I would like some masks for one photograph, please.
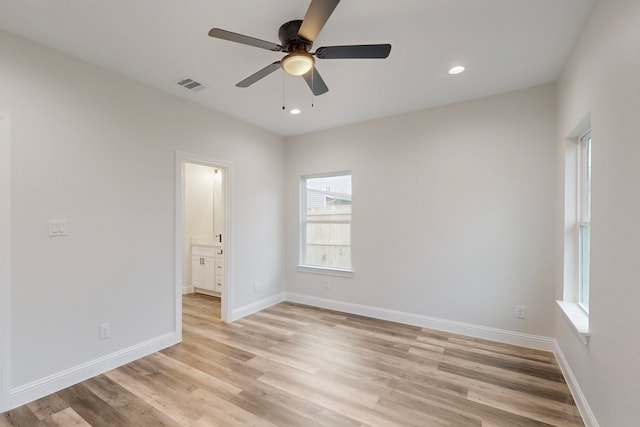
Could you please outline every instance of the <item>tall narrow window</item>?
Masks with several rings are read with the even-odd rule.
[[[300,263],[302,267],[307,267],[345,271],[351,271],[351,221],[352,205],[351,174],[347,172],[342,173],[307,176],[302,177],[301,193],[301,234]]]
[[[578,216],[577,220],[578,228],[578,256],[579,260],[578,271],[579,286],[578,299],[579,304],[585,311],[589,312],[590,288],[590,250],[591,194],[591,132],[589,131],[579,139],[578,160]]]
[[[563,288],[562,300],[557,301],[559,308],[578,334],[584,344],[588,345],[590,337],[590,319],[589,315],[591,286],[590,272],[592,177],[592,156],[591,115],[589,112],[567,136],[563,144],[565,149],[564,164],[564,219]]]

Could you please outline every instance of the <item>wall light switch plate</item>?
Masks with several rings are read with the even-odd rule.
[[[66,220],[50,220],[49,223],[49,236],[53,237],[60,236],[64,236],[68,235],[67,232],[67,227]]]

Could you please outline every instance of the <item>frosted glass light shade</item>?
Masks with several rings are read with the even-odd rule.
[[[300,76],[306,74],[313,67],[314,63],[314,59],[310,54],[302,52],[298,52],[287,55],[283,60],[282,65],[285,71],[290,74],[296,76]]]

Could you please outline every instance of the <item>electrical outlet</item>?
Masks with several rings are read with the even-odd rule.
[[[259,282],[255,281],[257,282],[253,282],[253,292],[256,293],[258,292],[259,288]]]
[[[526,317],[525,306],[521,305],[517,305],[515,309],[515,317],[518,318],[523,319]]]
[[[99,325],[99,339],[103,340],[109,338],[111,333],[111,327],[110,323],[104,323]]]
[[[329,288],[330,290],[330,281],[329,279],[325,279],[324,282],[324,288],[328,290]]]

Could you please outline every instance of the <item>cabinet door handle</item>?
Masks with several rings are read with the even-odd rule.
[[[200,260],[200,264],[203,265],[204,265],[204,258],[201,257]]]

